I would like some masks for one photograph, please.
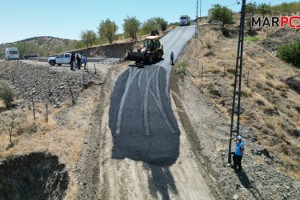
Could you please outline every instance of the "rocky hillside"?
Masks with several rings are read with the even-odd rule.
[[[226,194],[226,199],[231,199],[235,192],[237,197],[244,197],[241,199],[299,199],[300,192],[297,188],[299,184],[300,148],[299,144],[300,136],[300,127],[299,114],[300,110],[299,81],[300,70],[293,66],[280,60],[276,55],[277,48],[285,41],[292,41],[299,38],[299,32],[295,30],[265,28],[256,30],[256,36],[245,35],[244,50],[241,107],[241,122],[240,133],[244,139],[247,147],[244,158],[244,172],[236,176],[222,167],[221,155],[227,155],[230,119],[231,114],[237,43],[237,37],[224,38],[220,27],[206,25],[200,28],[200,41],[192,39],[185,52],[177,63],[176,70],[181,77],[179,86],[183,88],[181,92],[183,97],[188,114],[196,112],[194,116],[196,119],[190,118],[196,131],[201,137],[200,142],[203,149],[202,153],[210,159],[209,163],[213,163],[211,168],[215,168],[216,173],[214,177]],[[197,111],[198,101],[209,98],[207,105],[214,108],[224,121],[210,120],[211,126],[203,134],[201,128],[207,124],[197,118],[204,112]],[[227,156],[223,161],[224,167],[227,160]],[[215,139],[206,139],[207,135]],[[212,155],[210,146],[214,146]],[[214,141],[208,144],[207,140]],[[231,30],[235,29],[232,24]],[[195,96],[194,101],[191,96]]]
[[[75,49],[74,48],[77,42],[78,41],[74,40],[60,38],[48,36],[41,36],[37,37],[34,37],[14,42],[10,43],[0,44],[0,52],[4,52],[5,48],[14,46],[18,47],[21,56],[31,54],[35,54],[39,56],[45,56],[50,55],[54,53],[60,52],[71,49]],[[0,54],[0,58],[4,56],[3,54]]]

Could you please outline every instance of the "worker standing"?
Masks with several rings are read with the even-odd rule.
[[[174,65],[174,53],[172,52],[171,51],[170,58],[171,65]]]
[[[234,163],[233,168],[237,170],[237,171],[241,171],[242,167],[241,168],[241,163],[244,152],[245,146],[244,142],[241,137],[242,136],[237,136],[236,140],[235,138],[236,143],[235,152],[233,158]]]
[[[75,71],[74,67],[75,69],[75,53],[73,53],[75,52],[71,53],[71,61],[70,59],[71,63],[70,61],[71,70],[74,71]]]

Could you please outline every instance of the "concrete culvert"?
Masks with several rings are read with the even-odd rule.
[[[15,156],[1,162],[0,163],[0,200],[25,199],[35,200],[50,199],[63,199],[67,190],[69,181],[68,173],[65,170],[65,165],[59,163],[57,155],[56,157],[48,153],[34,153],[27,155]]]

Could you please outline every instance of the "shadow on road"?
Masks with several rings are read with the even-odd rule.
[[[180,133],[176,119],[171,108],[171,104],[167,92],[167,83],[166,70],[162,67],[152,65],[144,68],[129,68],[119,76],[111,96],[111,101],[109,115],[109,124],[113,138],[113,143],[112,158],[118,159],[122,159],[126,157],[138,161],[143,161],[147,163],[164,167],[169,166],[175,163],[179,154],[179,137]]]
[[[179,193],[178,192],[175,184],[174,179],[168,167],[163,167],[152,165],[150,165],[144,164],[144,168],[151,171],[152,176],[148,178],[149,191],[150,189],[151,195],[155,197],[153,198],[158,198],[156,193],[160,193],[162,197],[162,200],[170,200],[169,190],[170,190],[175,194]]]
[[[252,185],[248,177],[244,171],[245,170],[240,170],[242,171],[236,171],[236,173],[241,183],[245,188],[249,190],[255,199],[261,199],[261,195],[259,191]]]

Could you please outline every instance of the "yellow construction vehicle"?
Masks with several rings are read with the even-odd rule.
[[[157,35],[153,36],[147,36],[143,42],[143,46],[142,46],[138,48],[134,51],[132,49],[128,52],[127,57],[128,60],[136,61],[136,63],[141,64],[152,64],[153,62],[161,60],[164,53],[163,50],[163,44],[162,46],[159,40],[161,37]]]

